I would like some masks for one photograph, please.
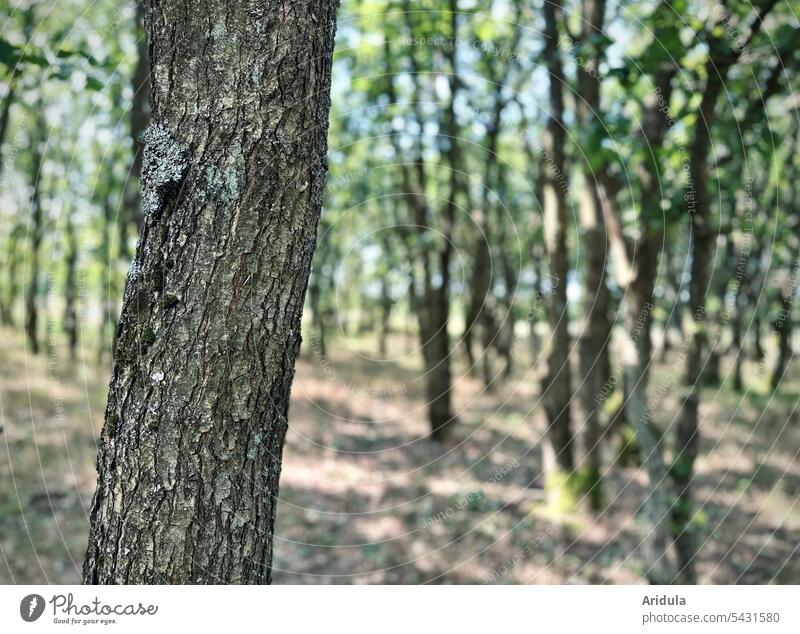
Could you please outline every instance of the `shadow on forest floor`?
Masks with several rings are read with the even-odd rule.
[[[275,583],[529,583],[642,583],[638,546],[643,530],[636,513],[643,499],[646,478],[638,467],[610,467],[605,478],[607,509],[596,515],[584,509],[557,517],[544,504],[541,444],[544,422],[534,377],[520,372],[488,394],[478,380],[456,369],[454,401],[459,418],[452,442],[443,447],[427,439],[422,381],[410,354],[391,362],[371,360],[364,351],[340,349],[324,361],[307,352],[298,361],[278,508],[274,579]],[[78,583],[88,528],[87,509],[94,489],[96,437],[101,427],[108,370],[66,361],[63,355],[30,357],[17,333],[2,331],[0,349],[0,583]],[[793,411],[800,387],[793,377],[772,400],[759,390],[742,397],[724,386],[704,393],[701,448],[695,487],[701,548],[697,567],[703,583],[800,582],[800,508],[796,507],[800,485],[800,413]],[[660,421],[666,425],[678,406],[673,394],[659,409]],[[605,465],[613,463],[614,448],[610,446]],[[654,369],[655,382],[666,365]]]

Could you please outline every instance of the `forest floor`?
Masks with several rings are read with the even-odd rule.
[[[546,502],[543,490],[541,442],[545,424],[533,374],[521,370],[489,392],[457,362],[453,397],[459,418],[451,441],[442,447],[427,438],[422,379],[415,363],[418,356],[399,343],[396,360],[375,361],[375,342],[346,342],[323,360],[310,347],[298,360],[284,460],[276,533],[274,583],[643,583],[638,547],[645,527],[637,517],[647,478],[636,465],[614,465],[615,443],[609,443],[604,481],[606,508],[597,514],[583,507],[564,513]],[[94,490],[96,441],[102,422],[108,370],[93,363],[69,362],[62,350],[32,358],[18,333],[2,329],[0,343],[0,583],[78,583],[88,530],[87,510]],[[772,398],[754,366],[747,394],[737,395],[725,384],[704,391],[695,495],[701,547],[697,568],[701,583],[800,583],[800,469],[799,378],[794,371]],[[659,423],[668,425],[677,409],[676,389],[670,389],[656,410]],[[675,379],[673,359],[654,367],[652,384],[670,385]]]

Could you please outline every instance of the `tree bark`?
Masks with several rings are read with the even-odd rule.
[[[144,21],[149,36],[153,122],[146,132],[142,174],[145,221],[126,289],[98,462],[99,481],[92,506],[89,545],[84,567],[85,583],[266,583],[270,582],[275,512],[294,363],[300,343],[300,321],[324,187],[332,52],[337,2],[300,0],[289,5],[213,0],[147,0]]]
[[[601,468],[601,430],[600,409],[597,405],[596,400],[608,378],[608,345],[612,328],[608,316],[610,295],[605,278],[608,240],[603,221],[598,175],[587,164],[584,170],[584,184],[580,202],[581,227],[586,256],[584,274],[584,320],[579,343],[580,370],[582,381],[579,397],[584,418],[583,448],[588,495],[593,509],[602,507]],[[605,52],[605,45],[597,43],[604,30],[605,0],[583,0],[581,41],[586,52],[578,66],[578,85],[580,97],[576,100],[578,123],[587,134],[584,152],[588,155],[584,160],[589,162],[597,150],[597,136],[590,131],[601,124],[601,107],[600,84],[597,73]]]
[[[549,74],[549,116],[544,133],[542,157],[543,163],[544,229],[551,280],[553,285],[547,308],[548,317],[551,333],[546,374],[541,388],[548,420],[548,442],[553,453],[555,469],[566,476],[574,471],[573,439],[570,402],[572,394],[569,359],[570,338],[568,331],[567,296],[566,292],[568,267],[567,236],[567,181],[564,156],[565,132],[563,121],[564,104],[563,87],[565,81],[559,49],[559,36],[558,19],[562,6],[557,1],[544,3],[545,35],[544,53]]]

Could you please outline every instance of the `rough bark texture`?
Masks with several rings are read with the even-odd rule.
[[[574,470],[573,439],[571,424],[571,382],[569,362],[570,337],[568,332],[567,293],[568,254],[566,241],[567,231],[567,212],[564,150],[565,132],[563,122],[564,100],[563,93],[564,75],[558,47],[559,38],[558,21],[561,5],[557,2],[546,2],[544,6],[545,26],[545,55],[550,78],[549,87],[549,118],[546,125],[543,146],[543,181],[545,237],[551,280],[554,285],[547,308],[548,317],[551,333],[546,375],[543,381],[542,392],[548,419],[548,437],[558,470],[569,474]]]
[[[219,0],[148,0],[144,18],[150,46],[153,121],[144,138],[143,187],[145,222],[126,289],[98,462],[99,480],[91,512],[91,531],[83,578],[88,583],[266,583],[270,582],[274,519],[294,362],[300,342],[300,316],[310,268],[325,179],[330,80],[336,1],[280,3],[258,0],[230,3]]]

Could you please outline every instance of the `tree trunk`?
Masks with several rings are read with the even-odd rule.
[[[63,324],[64,331],[67,336],[70,356],[73,361],[76,357],[78,338],[78,320],[76,304],[77,299],[76,278],[76,273],[78,254],[78,248],[75,227],[70,212],[67,210],[66,225],[66,244],[65,267],[66,271],[65,286],[65,302]]]
[[[91,532],[83,576],[86,583],[269,583],[271,576],[274,521],[294,362],[300,343],[300,322],[326,176],[326,142],[336,2],[298,2],[264,8],[214,0],[148,0],[144,14],[151,54],[153,122],[146,133],[142,174],[145,221],[126,289],[98,462],[99,480],[91,510]]]
[[[791,336],[793,329],[793,322],[792,313],[794,297],[794,289],[787,285],[790,288],[784,288],[781,295],[781,309],[779,314],[773,323],[773,329],[778,339],[778,355],[770,377],[771,390],[776,390],[783,379],[784,372],[787,364],[791,356]]]
[[[443,242],[438,254],[440,284],[435,288],[431,287],[428,295],[430,307],[429,313],[428,336],[423,347],[428,349],[426,353],[429,363],[427,369],[428,377],[428,400],[432,435],[434,439],[441,441],[451,434],[453,421],[452,406],[451,351],[449,332],[450,298],[450,268],[453,249],[452,238],[455,224],[456,200],[462,189],[460,156],[457,141],[460,135],[455,112],[455,105],[460,84],[456,62],[457,48],[453,42],[446,53],[450,69],[448,80],[449,93],[448,106],[445,113],[445,124],[447,148],[445,153],[450,170],[449,193],[442,212],[442,228]],[[456,0],[450,0],[450,26],[454,43],[458,35],[457,23],[458,17]]]
[[[621,330],[624,395],[624,417],[629,429],[633,431],[641,462],[648,476],[647,496],[643,505],[646,527],[642,545],[646,576],[651,583],[662,584],[671,582],[674,577],[674,565],[669,554],[671,539],[670,525],[671,485],[667,463],[664,456],[663,434],[653,419],[661,396],[657,396],[656,402],[650,403],[648,396],[649,370],[652,359],[651,335],[654,291],[662,236],[652,218],[658,218],[661,208],[661,168],[657,150],[662,146],[669,124],[661,109],[670,102],[672,79],[676,70],[673,65],[660,70],[654,78],[657,90],[647,97],[643,114],[642,143],[648,150],[644,160],[637,168],[637,178],[640,188],[642,235],[634,249],[626,286],[625,326]],[[621,230],[615,229],[616,242],[622,241]],[[617,246],[617,252],[625,253],[625,243]]]
[[[743,378],[743,364],[744,352],[742,349],[742,308],[740,302],[743,295],[742,291],[743,283],[739,282],[733,304],[731,321],[732,337],[732,342],[731,347],[734,354],[733,381],[733,388],[735,392],[739,393],[743,392],[744,387]]]
[[[565,135],[563,124],[564,101],[563,92],[564,75],[558,47],[559,39],[558,21],[561,10],[559,2],[546,2],[544,6],[545,28],[545,41],[544,52],[549,74],[549,116],[544,134],[542,155],[543,169],[544,219],[545,240],[551,279],[553,285],[547,309],[551,334],[546,373],[541,389],[548,420],[548,443],[553,455],[553,470],[548,476],[551,489],[571,475],[574,469],[573,440],[570,403],[572,394],[569,359],[570,338],[568,333],[567,290],[568,257],[567,248],[567,211],[566,194],[568,183],[565,173],[564,147]]]
[[[38,332],[38,301],[40,269],[40,257],[39,253],[44,233],[44,218],[41,200],[41,169],[43,161],[41,143],[41,136],[47,127],[42,114],[43,105],[39,102],[34,107],[36,111],[36,117],[34,123],[35,129],[31,131],[32,138],[31,161],[31,172],[32,194],[30,202],[31,213],[30,230],[30,266],[25,301],[25,331],[30,348],[33,354],[38,354],[39,350]]]
[[[708,340],[705,298],[709,291],[710,277],[709,265],[712,259],[715,236],[711,226],[710,201],[707,192],[707,160],[717,99],[723,88],[724,79],[733,60],[726,65],[710,60],[707,66],[708,78],[699,108],[693,141],[690,148],[689,181],[685,197],[690,218],[692,249],[691,276],[689,288],[689,304],[693,322],[686,358],[684,377],[685,396],[677,419],[675,448],[672,469],[676,496],[672,513],[674,536],[679,565],[678,578],[684,583],[696,583],[694,560],[696,550],[695,528],[692,519],[691,487],[695,460],[698,448],[698,413],[704,366],[703,354]]]
[[[585,482],[591,506],[597,510],[602,506],[601,464],[601,413],[596,400],[608,378],[608,345],[611,333],[611,326],[608,315],[610,296],[605,277],[608,240],[604,224],[597,177],[587,163],[584,169],[584,182],[580,202],[581,228],[585,250],[583,324],[579,345],[580,375],[582,380],[579,395],[584,421],[583,445]],[[600,84],[597,73],[604,56],[605,47],[600,36],[604,28],[605,0],[583,0],[581,41],[586,51],[583,64],[578,65],[578,83],[580,98],[576,100],[579,126],[587,132],[602,124],[601,108]],[[588,155],[587,162],[600,149],[592,135],[587,133],[584,138],[584,150]]]
[[[676,441],[672,470],[676,493],[672,516],[675,544],[678,557],[680,582],[689,584],[697,582],[694,564],[697,549],[696,526],[693,517],[692,490],[694,465],[699,443],[698,412],[704,365],[703,355],[707,341],[707,321],[705,298],[709,290],[710,274],[709,265],[712,260],[715,239],[708,193],[708,173],[707,164],[711,147],[711,128],[714,123],[717,100],[722,93],[730,70],[748,44],[763,26],[765,17],[776,4],[776,0],[766,0],[758,9],[746,40],[734,49],[716,36],[709,42],[710,57],[705,65],[706,79],[701,101],[696,112],[696,123],[689,151],[689,184],[684,196],[691,222],[692,256],[689,304],[693,319],[693,333],[687,350],[684,378],[685,396],[677,418]]]
[[[119,222],[120,256],[126,263],[130,261],[130,254],[128,238],[128,229],[133,226],[137,234],[142,232],[144,217],[140,194],[143,153],[142,137],[150,119],[149,105],[150,97],[150,70],[147,40],[144,30],[144,20],[145,2],[137,2],[135,18],[135,35],[137,39],[136,53],[137,57],[131,84],[133,95],[130,112],[130,133],[133,146],[133,154],[130,172],[126,181],[123,196],[123,212]]]
[[[14,309],[19,290],[19,282],[17,277],[19,260],[18,246],[20,241],[20,237],[25,231],[24,221],[17,219],[6,241],[4,252],[6,259],[4,268],[7,268],[6,287],[2,303],[2,312],[0,312],[0,318],[5,326],[12,326],[15,324]]]

